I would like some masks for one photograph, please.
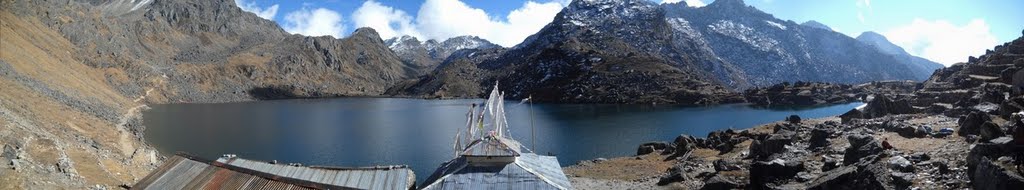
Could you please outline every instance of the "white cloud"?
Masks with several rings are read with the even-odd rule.
[[[277,13],[279,6],[278,4],[275,4],[266,8],[262,8],[258,6],[255,2],[251,1],[241,0],[235,0],[235,2],[241,9],[245,11],[254,13],[258,16],[265,19],[272,20]]]
[[[537,3],[532,1],[528,1],[521,8],[514,10],[508,14],[506,18],[507,22],[501,22],[497,23],[498,27],[493,32],[496,38],[494,43],[504,46],[513,46],[521,42],[530,35],[535,33],[551,22],[558,12],[563,8],[563,4],[551,2],[547,3]]]
[[[889,40],[905,49],[911,54],[919,56],[944,64],[948,66],[958,62],[965,62],[969,56],[977,56],[983,54],[985,50],[993,47],[998,44],[996,38],[990,31],[990,27],[983,19],[975,19],[964,25],[958,26],[944,20],[931,20],[916,19],[910,24],[893,28],[883,33]]]
[[[401,35],[409,35],[419,38],[423,37],[418,32],[412,22],[413,18],[403,11],[385,6],[375,1],[370,0],[363,3],[358,9],[353,12],[352,17],[355,27],[370,27],[375,29],[383,39],[387,39]]]
[[[871,4],[870,0],[857,0],[857,6],[860,7],[865,7],[869,9],[871,9]]]
[[[861,24],[865,24],[866,22],[865,16],[865,12],[870,15],[873,11],[870,0],[857,0],[856,3],[856,7],[858,7],[857,14],[857,18],[858,20]]]
[[[288,13],[285,17],[283,27],[287,31],[296,34],[301,34],[311,36],[317,36],[330,35],[336,38],[343,37],[342,33],[345,29],[341,15],[334,11],[323,8],[319,8],[312,10],[304,8],[303,9]]]
[[[567,5],[569,1],[559,1],[544,3],[539,3],[532,1],[525,2],[523,6],[510,12],[504,20],[492,17],[486,12],[481,9],[472,7],[458,0],[427,0],[421,6],[414,19],[404,12],[381,4],[374,1],[367,1],[353,13],[353,19],[357,27],[367,26],[376,29],[384,39],[396,36],[405,35],[415,36],[424,40],[428,39],[443,40],[453,37],[465,35],[472,35],[481,37],[499,45],[508,47],[516,45],[530,35],[538,31],[551,21],[562,8]]]
[[[699,0],[685,0],[685,1],[688,6],[695,7],[702,7],[707,5],[703,2],[704,1]],[[660,4],[671,3],[676,3],[684,0],[661,0]]]

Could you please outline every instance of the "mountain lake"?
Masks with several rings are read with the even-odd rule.
[[[145,138],[165,154],[181,151],[209,159],[215,159],[223,154],[233,154],[249,159],[313,165],[347,167],[381,165],[408,165],[414,170],[419,184],[441,164],[455,157],[453,143],[457,132],[466,128],[466,115],[472,103],[484,103],[483,99],[460,99],[438,100],[387,98],[335,98],[331,99],[306,99],[207,104],[178,104],[156,105],[144,112]],[[671,141],[682,133],[704,138],[711,131],[731,128],[743,129],[766,123],[783,120],[787,116],[796,114],[805,119],[839,115],[864,103],[852,103],[815,107],[793,108],[756,108],[741,104],[732,104],[702,107],[684,107],[664,105],[560,104],[532,104],[507,99],[506,110],[511,136],[536,153],[555,155],[563,167],[588,159],[633,156],[639,144],[651,141]]]

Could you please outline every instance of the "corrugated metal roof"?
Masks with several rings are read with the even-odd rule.
[[[538,155],[530,153],[522,153],[513,163],[496,165],[474,165],[469,163],[465,157],[456,158],[444,164],[427,179],[423,189],[536,189],[572,189],[571,185],[561,169],[555,157]]]
[[[249,160],[235,157],[236,158],[222,158],[217,160],[217,162],[248,169],[254,170],[272,175],[337,186],[364,189],[408,189],[414,185],[415,181],[415,176],[411,169],[406,166],[345,167],[335,167],[313,166],[306,167],[267,163],[267,162]]]
[[[488,157],[489,156],[516,156],[520,155],[519,143],[513,140],[502,137],[487,136],[487,137],[473,141],[461,155],[466,156]]]
[[[217,161],[211,161],[184,154],[179,153],[166,161],[159,167],[134,185],[131,189],[410,189],[414,188],[415,182],[414,174],[408,167],[402,166],[370,167],[356,168],[312,167],[290,166],[235,158],[221,159]]]

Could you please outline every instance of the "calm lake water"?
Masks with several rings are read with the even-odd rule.
[[[485,100],[435,100],[384,98],[338,98],[325,99],[285,100],[216,104],[184,104],[156,105],[144,113],[147,140],[165,153],[183,151],[211,159],[229,153],[250,159],[333,166],[408,165],[412,167],[420,183],[442,163],[454,157],[453,145],[455,132],[465,126],[465,115],[471,103],[481,103]],[[532,108],[536,143],[531,143],[531,122],[530,105],[509,100],[506,109],[512,137],[537,153],[557,155],[563,167],[583,160],[634,155],[638,144],[650,141],[670,141],[680,134],[703,136],[714,130],[731,128],[742,129],[783,119],[788,115],[797,114],[805,118],[823,117],[841,114],[861,104],[855,103],[800,109],[764,109],[735,104],[709,107],[691,107],[632,105],[533,104]]]

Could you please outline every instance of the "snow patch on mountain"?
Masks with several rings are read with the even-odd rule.
[[[773,26],[782,30],[786,30],[787,28],[787,27],[779,23],[768,20],[765,21],[765,22],[772,26]]]
[[[762,51],[769,52],[775,50],[779,42],[773,39],[764,36],[752,28],[745,25],[727,20],[720,20],[708,26],[714,32],[740,40]]]

